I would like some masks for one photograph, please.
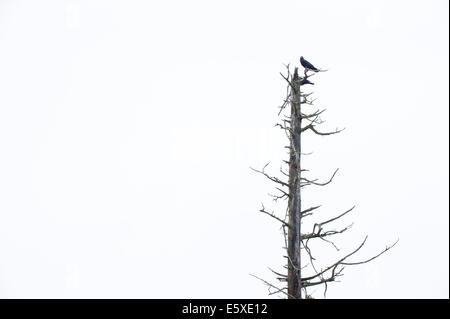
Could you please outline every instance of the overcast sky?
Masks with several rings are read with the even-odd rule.
[[[315,152],[303,161],[311,177],[326,179],[337,167],[341,168],[333,183],[325,188],[312,188],[304,192],[304,206],[322,204],[315,221],[329,218],[355,205],[355,210],[336,226],[355,222],[352,229],[338,240],[340,251],[317,246],[316,259],[332,260],[355,248],[367,233],[368,241],[357,260],[369,257],[399,239],[397,247],[369,264],[346,268],[340,282],[329,284],[327,298],[449,298],[449,140],[449,41],[448,1],[279,1],[106,1],[94,0],[14,1],[0,0],[0,298],[267,298],[267,287],[249,274],[277,283],[268,267],[281,272],[284,262],[280,229],[274,221],[258,212],[262,203],[283,213],[283,202],[276,207],[268,195],[274,186],[250,170],[270,162],[269,171],[277,174],[286,155],[284,134],[274,126],[287,85],[278,73],[285,71],[284,64],[298,65],[301,55],[326,72],[315,75],[313,90],[317,108],[325,108],[323,130],[346,127],[342,133],[328,138],[304,134],[303,149]],[[323,289],[310,290],[315,298],[323,298]]]

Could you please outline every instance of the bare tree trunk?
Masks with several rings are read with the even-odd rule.
[[[305,67],[303,77],[299,76],[297,66],[292,74],[287,64],[287,75],[280,74],[287,82],[286,98],[280,107],[279,116],[285,111],[280,122],[275,125],[281,128],[286,134],[289,140],[289,173],[280,168],[282,174],[289,177],[288,181],[269,174],[265,170],[269,163],[264,166],[262,170],[252,169],[263,175],[271,181],[277,184],[276,188],[280,193],[272,195],[274,201],[288,198],[287,214],[280,218],[274,211],[270,212],[262,205],[261,212],[281,223],[287,251],[288,263],[288,275],[272,270],[279,281],[287,283],[287,287],[279,287],[265,280],[253,275],[269,286],[269,290],[274,290],[269,294],[282,293],[291,299],[313,298],[308,292],[309,287],[323,286],[325,297],[329,282],[335,282],[338,277],[343,275],[344,267],[348,266],[365,264],[377,258],[396,245],[397,241],[372,257],[361,261],[352,261],[348,260],[362,248],[367,240],[367,236],[357,248],[328,266],[319,270],[314,264],[314,259],[308,244],[310,240],[320,239],[324,242],[331,244],[338,252],[339,249],[330,238],[335,235],[342,234],[351,228],[352,224],[340,229],[327,229],[329,225],[351,212],[355,206],[336,216],[321,222],[314,222],[312,231],[301,233],[302,218],[313,215],[322,205],[310,207],[302,211],[301,202],[301,188],[312,185],[319,186],[328,185],[333,179],[338,170],[337,168],[328,181],[320,182],[316,179],[312,179],[306,176],[302,176],[301,172],[307,171],[301,167],[301,136],[303,132],[311,132],[320,136],[327,136],[339,133],[343,129],[337,129],[333,131],[323,131],[315,127],[323,123],[320,116],[325,110],[318,109],[310,113],[302,113],[301,104],[313,105],[314,99],[308,98],[312,93],[305,94],[301,92],[302,85],[313,84],[308,79],[317,73],[327,71],[316,69],[313,74],[308,74],[309,69]],[[301,248],[303,248],[303,256],[309,259],[308,265],[303,267],[304,271],[302,273]],[[290,114],[286,115],[289,104],[291,108]],[[302,119],[306,119],[306,124],[302,127]],[[302,66],[306,62],[301,59]]]
[[[288,248],[288,292],[289,298],[301,299],[301,292],[302,288],[301,279],[301,198],[300,188],[301,174],[301,122],[302,120],[300,107],[301,105],[300,82],[297,68],[295,68],[294,74],[291,83],[291,93],[290,140],[289,180],[289,206]]]

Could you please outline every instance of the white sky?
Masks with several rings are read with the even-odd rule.
[[[328,298],[449,298],[448,176],[449,22],[447,1],[95,1],[0,1],[0,298],[267,298],[267,288],[249,273],[276,282],[267,267],[282,271],[282,238],[277,224],[258,212],[262,201],[271,208],[272,185],[248,168],[259,168],[269,161],[275,174],[284,158],[285,139],[279,129],[273,127],[286,86],[279,74],[285,63],[297,64],[300,54],[327,72],[314,76],[316,105],[326,109],[324,129],[347,128],[337,136],[318,138],[306,133],[304,137],[304,151],[315,151],[305,162],[313,176],[325,179],[337,167],[341,168],[332,186],[304,191],[305,206],[324,204],[318,218],[328,218],[356,204],[356,209],[340,226],[355,222],[353,229],[339,241],[341,252],[319,248],[326,258],[337,257],[358,245],[367,233],[370,239],[359,257],[368,257],[399,238],[399,244],[390,252],[370,264],[347,268],[341,282],[329,285]],[[317,289],[313,296],[322,298],[322,289]]]

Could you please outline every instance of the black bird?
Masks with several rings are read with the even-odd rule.
[[[300,85],[310,84],[313,85],[315,84],[311,82],[305,77],[306,78],[301,78]]]
[[[319,72],[320,70],[315,67],[309,62],[303,58],[303,56],[300,57],[300,62],[303,67],[304,67],[306,71],[310,70],[315,72]]]

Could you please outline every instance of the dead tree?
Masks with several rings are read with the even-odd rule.
[[[313,106],[314,101],[311,97],[312,93],[303,93],[303,87],[310,83],[309,78],[317,73],[308,73],[309,70],[305,69],[303,75],[299,75],[298,67],[295,67],[293,74],[287,64],[287,73],[281,75],[287,83],[286,96],[281,106],[278,115],[281,121],[275,125],[284,131],[288,140],[289,160],[284,162],[288,167],[287,171],[281,167],[280,172],[285,178],[279,178],[266,172],[267,164],[260,170],[253,169],[275,183],[278,194],[271,195],[275,201],[282,200],[287,200],[285,216],[268,211],[263,204],[260,211],[280,223],[284,236],[287,265],[286,264],[287,274],[271,270],[285,286],[281,287],[255,276],[269,286],[269,294],[282,293],[290,299],[310,298],[307,288],[324,284],[324,295],[326,295],[327,284],[334,281],[343,274],[344,266],[364,264],[378,257],[393,247],[398,241],[383,250],[369,259],[358,261],[349,261],[366,243],[367,237],[354,249],[331,264],[318,270],[309,244],[311,240],[321,240],[332,245],[338,250],[332,239],[333,236],[343,233],[349,229],[351,225],[338,229],[328,229],[329,225],[338,220],[353,210],[354,207],[328,220],[313,223],[313,229],[309,232],[302,232],[302,219],[311,216],[319,209],[320,205],[302,209],[302,188],[312,185],[319,186],[324,186],[332,182],[338,170],[334,172],[328,181],[322,182],[304,177],[302,173],[308,171],[302,167],[302,147],[302,134],[308,132],[322,136],[337,134],[343,130],[339,129],[330,132],[322,131],[317,127],[322,123],[321,116],[325,110],[318,109],[313,112],[307,113],[302,109],[303,105]]]

